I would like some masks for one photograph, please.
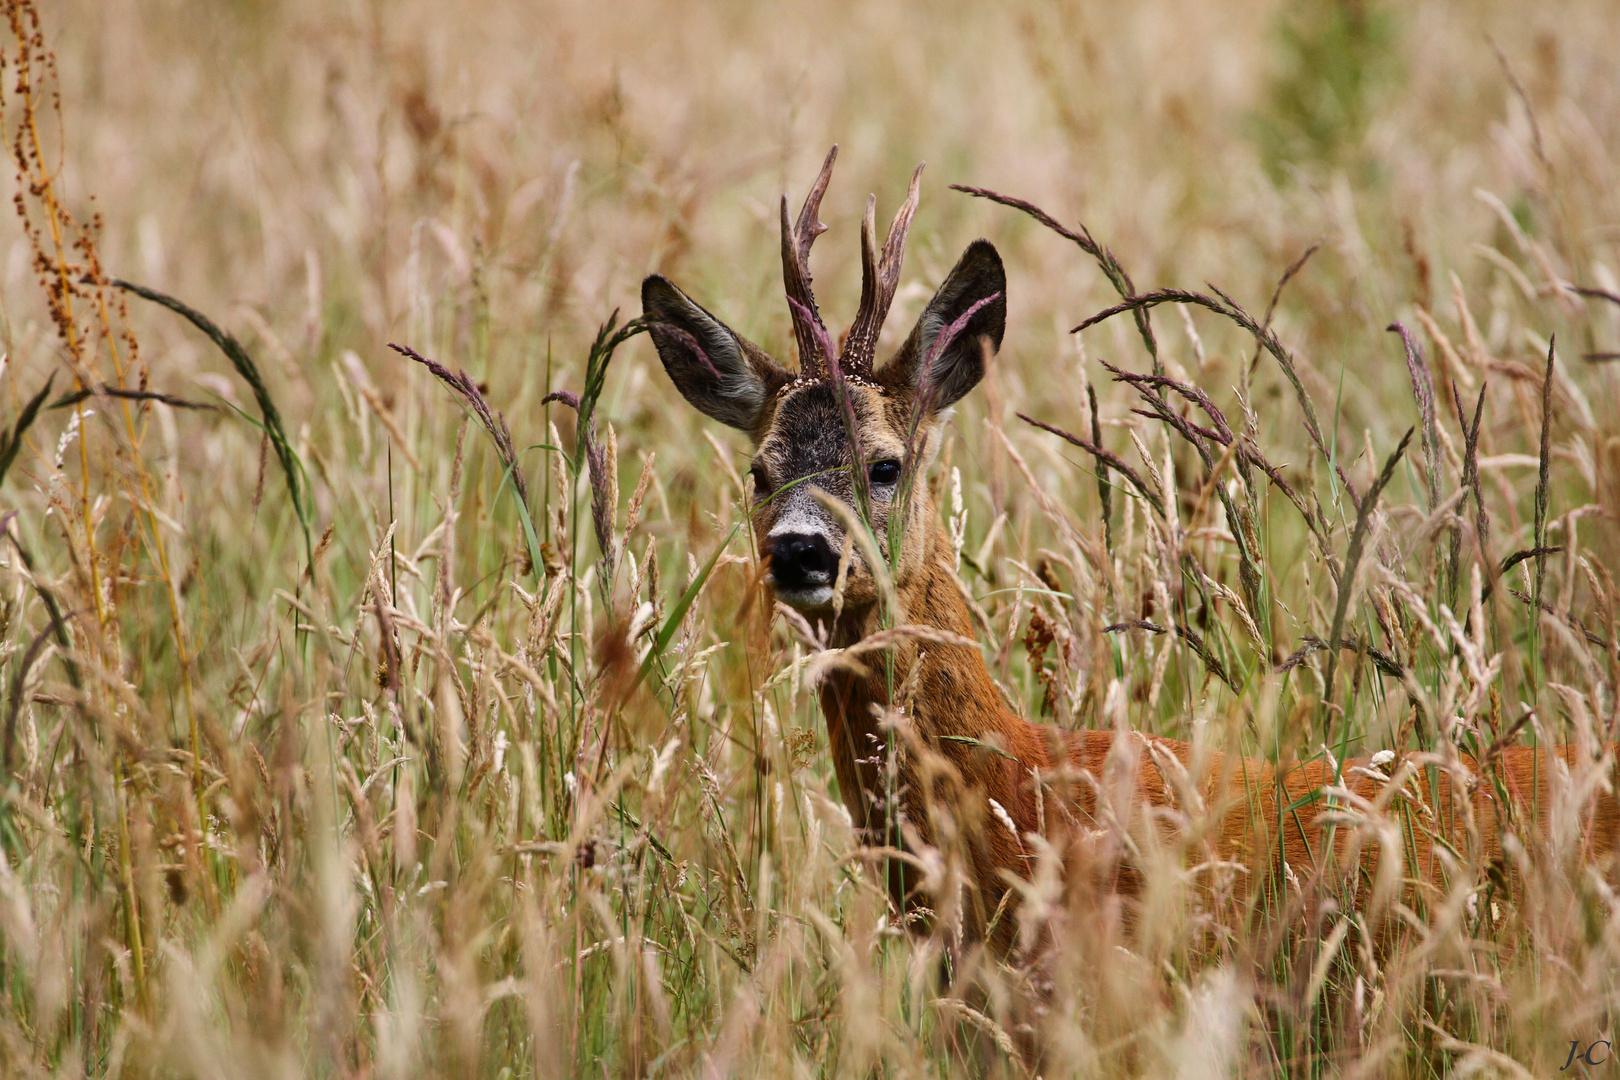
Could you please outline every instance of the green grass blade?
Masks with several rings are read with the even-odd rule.
[[[5,435],[4,442],[0,444],[0,483],[2,483],[17,455],[22,443],[23,436],[35,421],[44,401],[49,394],[55,377],[53,373],[39,392],[24,405],[12,430]]]
[[[312,558],[311,526],[305,501],[304,468],[286,435],[279,412],[255,362],[236,339],[203,314],[171,296],[125,280],[113,278],[110,284],[179,313],[212,340],[231,363],[253,394],[283,473],[304,537],[307,562]]]
[[[632,690],[642,682],[650,672],[657,658],[663,654],[693,603],[701,591],[721,556],[743,526],[739,521],[717,548],[670,611],[655,640],[654,647],[643,662],[632,686]]]

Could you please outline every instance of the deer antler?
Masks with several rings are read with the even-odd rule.
[[[806,198],[796,222],[790,225],[787,195],[783,195],[781,203],[781,233],[784,286],[790,305],[800,360],[800,378],[826,378],[827,368],[822,343],[829,338],[812,291],[808,255],[815,238],[828,228],[819,219],[819,206],[828,184],[838,150],[836,143],[828,153],[817,179]]]
[[[893,300],[899,280],[904,246],[912,218],[918,206],[920,177],[924,165],[919,164],[914,172],[907,197],[895,216],[880,254],[877,248],[875,233],[875,195],[869,197],[862,225],[862,249],[863,285],[860,306],[846,338],[839,365],[851,377],[869,377],[872,373],[878,336]]]

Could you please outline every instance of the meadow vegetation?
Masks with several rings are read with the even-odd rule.
[[[480,4],[70,0],[6,4],[0,123],[17,174],[17,218],[0,231],[0,1074],[7,1076],[1019,1076],[1021,1047],[1043,1046],[1043,1076],[1557,1076],[1572,1044],[1620,1036],[1620,875],[1581,860],[1584,797],[1612,782],[1620,668],[1620,202],[1620,23],[1604,0],[1533,9],[1500,0],[1146,0],[1142,3]],[[1130,727],[1281,762],[1411,751],[1416,786],[1517,743],[1573,743],[1541,831],[1521,823],[1500,859],[1475,846],[1447,851],[1444,879],[1361,914],[1347,898],[1360,884],[1325,856],[1245,900],[1237,867],[1190,868],[1189,850],[1123,834],[1148,870],[1135,908],[1065,906],[1048,857],[1017,914],[1025,941],[1048,935],[1055,960],[1034,971],[902,926],[839,801],[813,685],[834,657],[767,601],[745,514],[749,447],[681,402],[635,318],[642,275],[663,272],[747,337],[792,360],[775,219],[782,191],[799,200],[830,143],[842,145],[814,258],[817,292],[835,330],[855,308],[865,194],[886,220],[924,159],[923,198],[880,356],[896,346],[967,240],[991,237],[1008,265],[1008,338],[984,382],[956,411],[933,475],[993,673],[1017,712],[1066,727]],[[1342,830],[1393,852],[1426,823],[1398,796],[1370,805],[1324,789]],[[951,183],[1030,200],[1056,228]],[[1070,329],[1130,297],[1163,291],[1089,328]],[[1106,461],[1019,414],[1108,452]]]

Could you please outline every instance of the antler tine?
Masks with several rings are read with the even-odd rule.
[[[897,212],[880,254],[877,248],[875,234],[875,197],[869,198],[862,228],[863,287],[860,307],[846,339],[840,364],[851,376],[862,377],[871,375],[878,337],[898,286],[905,242],[919,200],[920,176],[924,165],[919,164],[913,174],[907,198]]]
[[[788,201],[785,193],[781,202],[781,232],[784,287],[790,302],[802,376],[814,378],[825,377],[826,363],[820,342],[828,336],[813,294],[807,256],[815,239],[828,227],[818,219],[820,203],[829,183],[839,147],[835,143],[826,157],[818,178],[807,195],[796,223],[790,223]]]
[[[865,334],[865,317],[879,304],[880,255],[875,234],[875,194],[869,194],[861,226],[862,287],[860,303],[855,319],[847,336],[840,363],[841,367],[853,364],[852,374],[863,375],[870,371],[870,363],[861,368],[859,354],[852,346]],[[876,324],[880,330],[882,318],[879,317]],[[875,343],[875,331],[872,335]]]
[[[838,145],[834,143],[825,159],[817,179],[808,193],[797,220],[795,229],[801,248],[801,256],[807,256],[810,245],[816,237],[827,230],[828,226],[818,220],[820,203],[830,182],[830,177],[838,152]]]

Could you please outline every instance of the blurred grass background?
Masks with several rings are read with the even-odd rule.
[[[1008,994],[967,1006],[939,996],[937,952],[895,932],[841,817],[800,643],[759,604],[746,532],[701,572],[737,522],[748,448],[681,403],[642,338],[615,354],[596,414],[615,461],[615,579],[604,585],[568,408],[541,398],[582,386],[590,343],[613,310],[637,315],[640,278],[663,272],[745,335],[791,360],[775,218],[781,192],[798,202],[829,144],[842,146],[813,263],[828,324],[844,324],[859,295],[858,222],[868,190],[888,215],[918,160],[929,164],[887,342],[896,345],[966,242],[991,237],[1009,266],[1008,340],[986,383],[956,412],[938,483],[960,470],[971,584],[996,629],[991,668],[1031,716],[1104,727],[1114,700],[1136,728],[1185,737],[1208,721],[1250,753],[1312,752],[1320,663],[1288,682],[1265,673],[1332,618],[1333,583],[1285,505],[1265,528],[1276,641],[1244,644],[1240,692],[1222,690],[1172,641],[1109,639],[1101,626],[1162,608],[1141,508],[1120,509],[1119,595],[1090,584],[1064,529],[1102,536],[1092,465],[1012,414],[1088,432],[1087,383],[1096,383],[1109,445],[1130,456],[1133,425],[1194,510],[1197,458],[1150,435],[1093,358],[1145,369],[1128,320],[1067,332],[1118,297],[1089,260],[1023,216],[946,188],[964,182],[1029,199],[1112,248],[1140,288],[1216,286],[1260,313],[1285,268],[1316,240],[1324,245],[1282,295],[1275,317],[1350,477],[1368,479],[1417,415],[1393,319],[1417,332],[1436,374],[1448,443],[1462,447],[1448,392],[1490,385],[1481,450],[1497,560],[1532,544],[1544,353],[1558,335],[1551,512],[1581,539],[1548,565],[1554,606],[1610,643],[1589,655],[1497,598],[1502,673],[1458,692],[1445,655],[1429,656],[1424,681],[1470,721],[1541,705],[1530,738],[1604,729],[1615,714],[1612,582],[1620,541],[1620,364],[1582,358],[1620,350],[1620,307],[1561,287],[1617,288],[1620,27],[1609,4],[1338,0],[977,4],[64,2],[41,12],[60,73],[60,111],[39,124],[55,194],[96,236],[104,271],[178,297],[234,334],[255,358],[308,478],[314,566],[247,387],[209,341],[167,310],[130,298],[136,382],[216,410],[137,403],[128,443],[101,417],[46,410],[0,492],[14,537],[1,574],[4,674],[15,737],[3,827],[0,1063],[8,1075],[920,1075],[1016,1069],[1003,1043],[1022,1021]],[[1501,941],[1474,950],[1454,924],[1404,960],[1312,951],[1205,948],[1192,898],[1138,956],[1060,977],[1049,1075],[1409,1073],[1558,1068],[1570,1040],[1607,1034],[1620,929],[1607,887],[1572,871]],[[30,239],[0,232],[7,423],[70,353],[48,315]],[[1231,324],[1159,308],[1154,317],[1166,362],[1237,414],[1254,343]],[[428,372],[385,349],[392,340],[466,371],[513,429],[544,554],[534,566],[498,456]],[[1249,392],[1263,447],[1349,527],[1282,378],[1262,362]],[[1423,482],[1408,468],[1381,538],[1389,566],[1427,558]],[[1398,688],[1357,698],[1351,713],[1365,750],[1419,739]],[[701,593],[657,662],[660,687],[628,691],[625,670],[692,581]],[[1215,519],[1200,539],[1212,576],[1236,587]],[[1433,562],[1416,573],[1418,594],[1457,609]],[[47,593],[67,609],[73,646],[48,639]],[[106,339],[91,340],[77,370],[113,377]],[[1079,600],[1032,598],[1054,573]],[[1029,625],[1034,617],[1061,628],[1051,656]],[[1068,524],[1043,514],[1028,481],[1055,497]]]

